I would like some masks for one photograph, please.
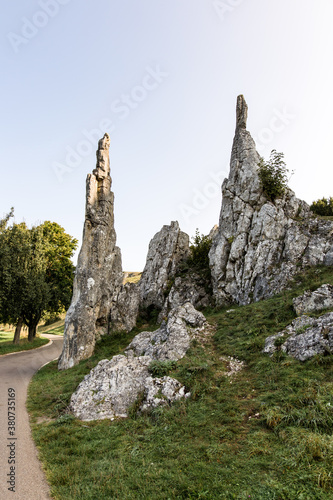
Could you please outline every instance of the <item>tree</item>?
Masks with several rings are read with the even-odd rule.
[[[32,341],[36,334],[38,324],[45,312],[58,313],[68,308],[71,298],[74,273],[74,267],[71,258],[77,246],[77,240],[68,235],[62,227],[55,223],[47,221],[37,227],[27,228],[25,224],[14,224],[0,233],[0,317],[3,322],[17,325],[14,341],[18,342],[20,329],[23,324],[27,324],[29,331],[27,340]]]
[[[23,302],[23,319],[29,330],[28,335],[28,341],[32,341],[36,337],[37,326],[42,316],[44,311],[48,309],[50,300],[52,283],[47,283],[47,270],[46,241],[44,243],[42,226],[38,226],[32,228],[29,232],[29,241],[30,247],[26,256],[24,277],[22,282]]]
[[[15,224],[10,228],[6,229],[4,224],[0,233],[0,318],[3,323],[16,324],[16,328],[14,338],[14,343],[19,343],[20,334],[23,323],[24,297],[24,291],[25,289],[24,282],[26,271],[26,260],[30,250],[30,238],[27,226],[24,223],[20,224]]]
[[[333,216],[333,198],[331,197],[327,199],[324,196],[323,198],[313,202],[311,206],[310,207],[311,211],[317,215],[326,216]]]
[[[13,207],[9,210],[11,211],[2,218],[4,219],[0,219],[0,233],[6,228],[9,221],[14,215],[14,209]]]
[[[289,170],[286,167],[286,165],[283,159],[285,154],[279,153],[275,150],[271,150],[270,158],[267,162],[261,157],[258,164],[259,170],[259,176],[262,188],[268,199],[274,202],[276,198],[281,197],[284,193],[287,187],[288,179],[287,174]]]
[[[72,291],[75,268],[71,259],[77,247],[78,241],[65,233],[64,228],[53,222],[47,221],[42,224],[43,237],[45,245],[45,253],[47,261],[46,274],[46,281],[50,285],[50,297],[49,301],[48,312],[52,313],[56,313],[68,308],[70,304],[72,296]]]

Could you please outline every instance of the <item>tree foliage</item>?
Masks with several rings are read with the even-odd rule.
[[[57,224],[48,221],[29,229],[25,223],[17,224],[7,227],[8,219],[0,234],[0,318],[2,322],[12,324],[26,324],[29,329],[29,340],[33,340],[39,322],[45,313],[59,313],[68,307],[71,299],[74,274],[74,266],[70,259],[77,246],[77,240],[66,234],[64,229]]]
[[[1,219],[0,220],[0,233],[6,228],[9,221],[14,215],[14,209],[13,207],[9,210],[11,211],[7,214]]]
[[[275,150],[271,150],[270,158],[267,162],[261,157],[258,164],[259,170],[259,176],[262,188],[267,198],[273,202],[284,194],[287,187],[288,180],[287,173],[289,172],[283,159],[285,154],[279,153]]]
[[[207,235],[200,234],[197,228],[195,235],[192,240],[190,247],[191,254],[188,260],[189,266],[201,274],[206,275],[210,277],[209,253],[211,246],[212,242],[211,238]]]
[[[318,199],[317,201],[314,201],[310,207],[311,211],[317,215],[326,216],[333,216],[333,198],[331,197],[327,199],[327,198],[323,197],[322,199]]]

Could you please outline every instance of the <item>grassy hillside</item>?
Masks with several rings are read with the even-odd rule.
[[[124,276],[123,281],[124,284],[129,283],[137,283],[140,281],[142,274],[142,272],[124,272]]]
[[[148,415],[137,416],[134,407],[129,418],[112,421],[80,422],[65,412],[70,396],[84,376],[100,360],[121,352],[137,331],[126,335],[117,334],[101,339],[92,358],[65,372],[58,372],[55,363],[46,366],[34,378],[29,390],[28,405],[33,424],[33,432],[55,499],[157,499],[295,499],[333,499],[333,356],[318,356],[304,363],[288,358],[279,350],[271,359],[261,353],[266,337],[282,329],[295,317],[291,299],[307,289],[315,289],[323,283],[333,283],[333,268],[316,268],[295,279],[289,290],[271,299],[247,306],[205,311],[213,332],[201,340],[193,340],[190,352],[169,373],[191,389],[191,397],[168,408],[154,410]],[[245,362],[243,369],[231,377],[227,375],[231,362],[229,355]],[[166,367],[162,363],[160,370],[164,376]]]

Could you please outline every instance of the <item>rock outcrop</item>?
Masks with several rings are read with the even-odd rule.
[[[317,312],[321,311],[325,309],[333,309],[333,286],[329,284],[324,284],[316,290],[312,292],[310,291],[305,291],[304,294],[294,299],[293,300],[293,306],[297,315],[300,315],[313,312]]]
[[[179,264],[189,256],[189,236],[180,230],[178,222],[172,222],[169,226],[165,225],[153,238],[150,243],[145,267],[141,279],[139,283],[140,287],[141,305],[144,309],[152,306],[161,310],[165,301],[165,297],[168,292],[168,281],[176,274]]]
[[[164,305],[159,317],[160,319],[168,315],[168,312],[182,305],[187,302],[189,302],[196,308],[204,308],[213,305],[211,290],[207,286],[207,279],[194,272],[189,272],[180,277],[176,277],[168,295],[165,300]]]
[[[289,189],[273,203],[266,198],[262,189],[258,174],[258,163],[260,158],[250,133],[246,130],[247,106],[243,96],[237,98],[237,125],[232,149],[229,178],[224,180],[222,187],[222,204],[218,234],[214,237],[210,254],[210,262],[213,285],[213,292],[218,305],[235,302],[245,304],[271,296],[285,287],[289,279],[302,267],[322,264],[333,265],[333,222],[315,218],[306,203],[296,198],[294,193]]]
[[[126,352],[131,353],[137,356],[150,356],[152,359],[165,361],[168,360],[178,360],[184,357],[190,345],[190,339],[189,328],[202,328],[206,322],[204,315],[196,310],[190,303],[187,303],[173,310],[169,313],[167,322],[163,321],[161,327],[154,332],[142,332],[135,336],[133,340],[126,349]]]
[[[116,292],[112,299],[110,313],[110,329],[114,331],[120,331],[124,330],[128,332],[132,330],[136,325],[137,318],[139,313],[140,301],[140,294],[139,283],[127,283],[118,290]]]
[[[322,315],[318,319],[303,315],[296,319],[284,330],[266,339],[263,352],[271,355],[279,349],[300,361],[304,361],[318,354],[333,354],[333,312]]]
[[[97,153],[97,164],[92,174],[88,174],[86,186],[86,208],[82,247],[79,255],[74,284],[72,302],[66,316],[63,351],[59,360],[59,369],[71,368],[81,360],[90,357],[94,349],[96,338],[107,330],[109,313],[112,298],[121,287],[123,278],[120,249],[116,245],[116,235],[114,227],[114,195],[111,191],[111,184],[109,154],[110,140],[107,133],[99,142]]]
[[[142,399],[138,411],[144,411],[162,405],[169,404],[181,398],[189,396],[184,387],[176,380],[170,377],[155,378],[151,376],[148,368],[153,360],[179,360],[185,355],[190,345],[190,334],[203,329],[206,321],[203,315],[194,309],[190,303],[185,305],[170,313],[167,324],[155,332],[144,332],[137,335],[125,351],[125,355],[118,355],[109,360],[102,360],[83,380],[71,398],[70,407],[76,417],[82,420],[108,419],[112,420],[117,417],[127,417],[129,410],[141,395]]]

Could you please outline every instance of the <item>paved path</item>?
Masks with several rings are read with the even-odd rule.
[[[42,471],[35,446],[31,436],[28,414],[26,408],[27,387],[34,373],[43,365],[57,358],[61,353],[63,338],[55,335],[44,334],[43,337],[51,339],[53,343],[38,349],[0,357],[0,500],[46,500],[50,498],[49,489]],[[8,428],[8,418],[13,419],[14,411],[8,413],[13,407],[15,397],[15,432]],[[15,491],[8,490],[12,484]],[[12,464],[7,463],[12,459]],[[12,479],[12,483],[6,483]],[[12,472],[12,477],[8,476]]]

